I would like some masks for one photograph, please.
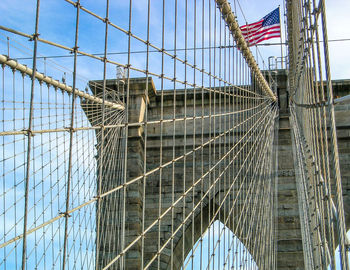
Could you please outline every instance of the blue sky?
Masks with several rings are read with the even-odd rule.
[[[41,9],[39,31],[41,37],[64,45],[69,47],[73,47],[74,36],[75,10],[72,6],[62,1],[41,1]],[[0,10],[5,14],[0,21],[2,25],[27,33],[33,33],[34,25],[34,0],[29,1],[11,0],[2,0],[0,4]],[[350,2],[346,0],[326,1],[329,39],[350,38],[350,33],[350,19],[347,13],[350,8]],[[79,46],[81,50],[91,53],[102,53],[104,46],[104,24],[82,12],[80,17]],[[331,69],[333,79],[339,79],[350,78],[350,68],[348,64],[350,57],[350,41],[343,42],[330,42]],[[283,1],[264,1],[263,6],[259,0],[240,0],[239,2],[244,12],[244,17],[236,3],[238,20],[240,24],[245,24],[245,19],[250,23],[259,19],[280,5],[283,10]],[[101,61],[88,59],[82,56],[78,63],[78,74],[84,78],[84,84],[89,79],[101,79],[103,70]],[[134,25],[133,32],[142,38],[146,39],[145,27],[147,15],[147,6],[146,1],[134,1],[133,18]],[[127,30],[128,26],[128,1],[111,1],[110,20],[119,26]],[[161,13],[160,9],[162,0],[153,0],[151,4],[151,39],[155,44],[160,45],[161,31]],[[110,28],[108,52],[127,52],[127,36],[119,34],[115,29]],[[172,28],[172,1],[167,1],[166,13],[168,17],[169,24],[166,30],[166,47],[173,47]],[[81,4],[104,18],[105,1],[84,0]],[[69,55],[66,51],[46,45],[39,44],[39,54],[44,56],[57,55]],[[268,56],[280,56],[280,46],[261,46],[259,50],[266,64]],[[131,59],[132,63],[140,67],[145,67],[145,55],[134,54]],[[71,70],[73,66],[72,57],[68,58],[53,59],[59,64]],[[0,48],[6,51],[6,36],[14,36],[0,30]],[[127,59],[126,55],[115,55],[110,59],[126,65]],[[139,42],[133,42],[131,50],[146,50],[145,46]],[[28,48],[32,48],[32,44],[25,38],[15,37],[19,42]],[[115,66],[107,66],[108,78],[115,77]],[[12,47],[10,56],[26,56]],[[152,63],[160,63],[159,54],[152,54]],[[179,34],[178,47],[183,47],[183,35]],[[63,72],[57,73],[57,70],[51,70],[51,76],[57,75],[60,79]],[[183,21],[179,15],[178,24],[179,30],[183,25]],[[160,73],[155,64],[150,69],[156,73]],[[277,38],[265,42],[279,42]],[[193,47],[189,39],[187,47]],[[179,0],[179,11],[183,8]],[[30,65],[31,61],[22,61]],[[234,8],[234,1],[230,1],[233,8]],[[262,58],[257,59],[261,65]],[[253,53],[257,53],[253,47]],[[287,52],[284,47],[284,55]],[[44,69],[42,64],[39,68]],[[282,33],[284,37],[284,26]]]
[[[350,6],[350,1],[346,0],[327,0],[326,3],[328,38],[329,40],[338,39],[350,39],[350,18],[349,14]],[[346,41],[342,42],[329,42],[331,67],[332,79],[350,79],[350,67],[348,63],[350,59],[350,41]],[[279,5],[283,8],[283,1],[263,1],[264,5],[260,0],[241,0],[240,2],[248,22],[252,22],[262,17],[271,11]],[[277,46],[272,46],[270,47],[262,47],[261,50],[266,62],[267,57],[275,55],[280,56],[280,48]],[[242,25],[244,21],[238,12],[238,20]],[[278,41],[278,39],[273,39],[265,43]]]
[[[75,9],[63,1],[41,1],[41,9],[39,31],[41,37],[73,48],[75,16]],[[1,25],[16,29],[26,33],[33,33],[34,25],[34,0],[29,1],[11,0],[2,0],[0,4],[0,9],[5,15],[1,20]],[[346,0],[326,1],[329,39],[350,38],[350,19],[347,12],[350,8],[350,2]],[[103,53],[104,38],[104,24],[81,12],[81,24],[79,34],[79,46],[81,50],[91,53]],[[350,50],[346,49],[350,46],[350,41],[344,42],[330,42],[330,49],[332,73],[334,79],[350,78],[350,68],[347,64],[350,58]],[[245,24],[245,17],[249,23],[259,19],[280,5],[283,10],[283,1],[264,1],[263,6],[259,0],[240,0],[239,2],[244,12],[244,17],[238,7],[238,20],[240,24]],[[134,25],[133,32],[142,38],[146,38],[145,28],[147,13],[147,6],[146,1],[134,1],[133,18]],[[110,20],[124,29],[128,29],[128,1],[111,1]],[[154,43],[159,45],[161,36],[161,25],[160,21],[161,13],[160,9],[162,1],[154,0],[151,4],[151,39]],[[78,62],[79,74],[87,78],[102,79],[102,62],[95,60],[90,62],[85,59]],[[110,28],[108,48],[110,52],[120,52],[127,51],[127,39],[126,35],[117,34],[115,29]],[[104,18],[105,1],[84,0],[81,4]],[[169,24],[166,30],[166,45],[173,46],[172,33],[172,1],[167,1],[166,13],[168,17]],[[38,51],[43,55],[68,55],[64,50],[41,44]],[[269,56],[280,56],[280,46],[267,47],[263,46],[259,48],[265,62]],[[72,58],[54,59],[65,67],[73,67]],[[141,66],[145,64],[140,55],[133,55],[131,61]],[[127,60],[125,55],[110,56],[115,61],[125,64]],[[132,42],[132,50],[143,50],[146,48],[139,42]],[[32,44],[24,38],[15,38],[30,49]],[[110,66],[108,70],[109,78],[115,74],[114,67]],[[5,49],[4,37],[0,36],[0,48]],[[183,43],[183,36],[179,32],[179,48]],[[183,21],[179,15],[178,23],[180,31]],[[158,62],[161,60],[155,56],[151,61]],[[179,0],[179,13],[183,7]],[[278,38],[266,42],[278,42]],[[190,39],[187,47],[192,47]],[[235,1],[230,1],[233,8]],[[0,31],[4,36],[9,34]],[[12,53],[20,53],[13,49]],[[202,1],[197,1],[199,6]],[[191,20],[191,13],[188,19]],[[153,70],[158,73],[158,69]],[[92,36],[91,31],[95,32]]]

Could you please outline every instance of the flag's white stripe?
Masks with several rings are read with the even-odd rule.
[[[265,20],[261,19],[263,20],[260,20],[257,22],[245,25],[244,25],[239,28],[244,29],[248,27],[253,27],[258,24],[260,24]]]
[[[244,36],[247,37],[245,36],[250,36],[256,34],[256,33],[261,31],[261,32],[267,29],[271,28],[280,27],[280,26],[279,22],[278,24],[275,24],[263,27],[257,27],[253,29],[253,28],[248,30],[248,29],[245,31],[241,31]]]
[[[242,34],[250,33],[255,32],[261,28],[262,28],[262,24],[260,24],[254,27],[248,28],[243,30],[241,29]]]
[[[258,30],[262,31],[266,29],[277,27],[280,27],[280,24],[274,24],[272,25],[267,26],[263,27],[259,27],[261,28]]]
[[[248,39],[246,39],[249,43],[254,42],[257,40],[258,40],[262,37],[264,37],[270,35],[276,35],[280,36],[280,32],[279,30],[277,31],[269,31],[261,34],[257,36],[252,37]]]
[[[243,35],[245,39],[249,39],[260,36],[261,35],[269,31],[278,31],[276,30],[280,31],[280,25],[276,25],[278,26],[268,27],[264,27],[260,29],[254,33],[244,34]]]
[[[246,32],[254,29],[262,27],[262,25],[263,21],[260,21],[258,22],[253,25],[247,25],[240,27],[242,32]]]
[[[249,43],[249,46],[252,46],[257,44],[265,40],[271,39],[272,38],[276,38],[280,37],[280,34],[272,35],[268,34],[268,35],[262,37],[258,40],[252,43]]]
[[[275,28],[266,29],[263,31],[259,31],[253,34],[245,35],[243,35],[245,39],[250,39],[256,37],[258,37],[270,31],[280,31],[280,27],[273,27]]]

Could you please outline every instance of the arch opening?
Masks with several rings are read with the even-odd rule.
[[[204,233],[197,241],[188,253],[181,270],[190,269],[211,269],[215,270],[224,269],[240,269],[244,267],[247,269],[258,269],[257,265],[249,251],[245,246],[233,232],[219,220],[216,220]]]

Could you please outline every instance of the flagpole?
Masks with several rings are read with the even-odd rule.
[[[277,7],[279,8],[279,12],[280,26],[280,38],[281,54],[281,66],[282,70],[284,68],[283,65],[284,56],[283,55],[283,46],[282,37],[281,18],[281,14],[280,5]]]

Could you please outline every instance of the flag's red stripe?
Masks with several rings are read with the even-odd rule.
[[[272,38],[276,38],[280,37],[280,34],[276,35],[269,35],[265,37],[265,36],[253,43],[249,43],[249,46],[252,46],[257,44],[265,40],[272,39]]]
[[[243,34],[248,33],[256,32],[257,30],[261,29],[262,25],[263,24],[261,24],[257,25],[257,26],[241,30],[241,31]]]
[[[272,35],[279,35],[280,37],[280,31],[270,31],[268,32],[267,32],[263,34],[253,37],[249,39],[246,39],[249,43],[254,42],[257,40],[258,40],[262,37]]]
[[[254,31],[246,31],[242,32],[243,36],[246,38],[250,37],[254,35],[257,35],[266,31],[266,30],[273,29],[280,30],[280,26],[279,24],[275,24],[275,25],[265,27],[261,27],[257,29]]]
[[[261,26],[258,30],[254,31],[255,33],[261,31],[265,31],[267,29],[275,29],[280,28],[280,25],[278,24],[275,25],[262,27]],[[253,31],[249,31],[249,32],[247,31],[250,35]]]
[[[251,24],[244,25],[239,28],[244,29],[248,27],[254,26],[258,24],[261,24],[263,21],[263,19],[259,21]]]
[[[263,36],[258,39],[257,38],[254,42],[253,40],[253,43],[258,43],[266,39],[275,38],[281,37],[280,36],[280,35],[276,33],[277,34],[268,34]]]
[[[253,43],[249,43],[248,47],[249,45],[249,47],[254,46],[261,42],[274,38],[279,38],[277,36],[275,37],[271,37],[265,38],[257,42]]]
[[[255,36],[258,36],[265,33],[269,31],[278,31],[276,30],[280,31],[280,25],[275,25],[277,26],[269,27],[262,28],[257,31],[253,33],[243,34],[243,35],[245,39],[249,39]]]

